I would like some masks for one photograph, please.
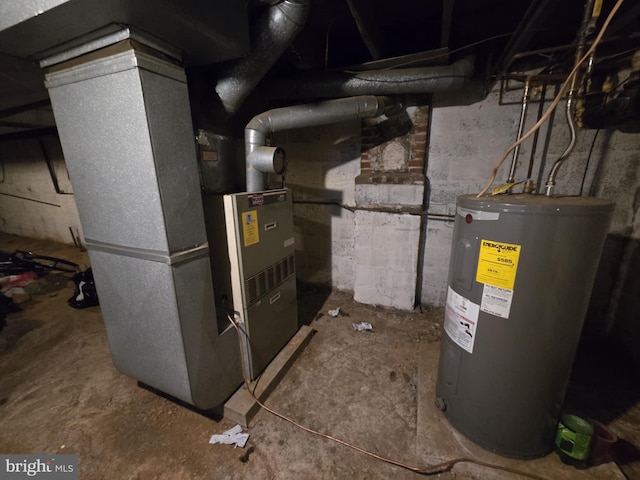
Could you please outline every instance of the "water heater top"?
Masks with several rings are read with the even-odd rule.
[[[459,207],[481,211],[511,213],[519,213],[557,215],[574,215],[607,214],[614,210],[615,202],[599,198],[576,196],[548,197],[544,195],[518,194],[511,194],[491,196],[484,196],[479,198],[474,194],[458,196],[457,202]]]

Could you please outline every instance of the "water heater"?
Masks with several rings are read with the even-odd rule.
[[[565,392],[614,204],[605,200],[581,197],[548,197],[540,195],[507,195],[477,198],[474,194],[458,197],[448,280],[448,289],[435,402],[456,429],[481,446],[504,455],[522,458],[542,456],[551,450]]]

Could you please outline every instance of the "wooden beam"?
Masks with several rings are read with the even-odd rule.
[[[363,0],[347,0],[347,3],[362,38],[369,52],[374,60],[377,60],[384,57],[384,50],[381,39],[382,37],[373,17],[370,3]]]

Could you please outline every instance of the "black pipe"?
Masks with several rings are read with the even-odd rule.
[[[421,307],[422,301],[422,287],[424,275],[424,261],[426,250],[428,220],[429,216],[423,216],[420,221],[418,245],[416,271],[416,279],[414,299],[414,309]],[[429,105],[428,122],[426,130],[427,136],[425,148],[425,156],[423,164],[424,185],[423,188],[423,202],[422,206],[423,212],[428,212],[430,207],[430,183],[427,170],[428,168],[428,152],[430,140],[430,135],[432,124],[433,103],[430,98]],[[451,219],[455,219],[455,215],[450,215]]]
[[[61,205],[55,204],[52,203],[39,200],[20,196],[2,192],[0,192],[0,195],[3,195],[11,197],[29,201],[33,202],[47,205],[57,207],[61,207]]]
[[[394,214],[403,215],[411,215],[425,217],[443,221],[452,221],[455,219],[455,215],[445,214],[440,214],[419,210],[401,210],[390,207],[373,207],[351,206],[335,201],[293,200],[292,204],[324,205],[338,206],[339,207],[352,212],[358,211],[362,211]]]
[[[57,127],[43,127],[45,128],[34,129],[23,131],[17,132],[13,132],[0,135],[0,142],[3,141],[18,140],[23,139],[34,138],[47,135],[57,135]]]
[[[51,104],[49,98],[38,101],[32,103],[0,110],[0,118],[2,118],[18,114],[27,111],[29,111],[48,106]]]
[[[527,173],[527,178],[531,178],[532,174],[535,157],[536,152],[540,129],[537,129],[534,134],[532,142],[530,156]],[[539,121],[544,111],[544,105],[545,101],[547,84],[544,83],[541,90],[540,96],[540,100],[537,115],[537,121]]]

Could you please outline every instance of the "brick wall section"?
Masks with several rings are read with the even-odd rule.
[[[362,174],[367,174],[372,173],[372,170],[370,160],[370,152],[376,145],[376,138],[374,129],[372,124],[368,122],[363,122],[362,129],[361,159],[360,164]]]
[[[428,113],[428,107],[424,106],[421,106],[417,108],[413,118],[413,130],[410,135],[410,158],[408,167],[409,173],[420,173],[424,171],[427,143]]]
[[[362,303],[382,305],[403,309],[410,309],[414,307],[417,276],[417,262],[421,220],[420,216],[406,213],[419,211],[422,207],[425,186],[424,173],[429,107],[425,105],[411,105],[398,115],[365,120],[362,124],[361,159],[360,163],[361,173],[355,180],[355,205],[364,209],[355,211],[354,222],[354,299]],[[388,208],[391,212],[371,211],[366,209]]]
[[[427,141],[428,115],[429,108],[426,104],[407,108],[406,113],[389,119],[382,118],[368,119],[362,122],[361,174],[366,175],[384,172],[411,173],[423,173],[426,153]],[[409,152],[402,161],[395,159],[393,168],[386,167],[391,162],[385,161],[385,155],[392,151],[397,152],[402,148]],[[399,147],[393,150],[393,144]]]

